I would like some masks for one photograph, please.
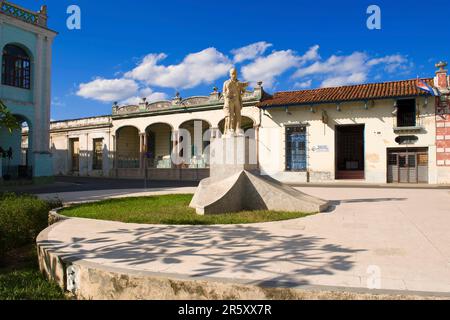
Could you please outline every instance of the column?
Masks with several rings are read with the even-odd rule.
[[[71,165],[71,151],[72,153],[71,147],[69,134],[67,132],[66,137],[66,150],[67,150],[65,162],[65,170],[66,174],[69,174],[72,170]]]
[[[85,162],[84,160],[85,165],[84,174],[85,176],[89,176],[91,167],[92,159],[92,154],[89,141],[89,133],[86,133],[85,136],[86,140],[85,141],[85,150],[84,152],[80,151],[80,154],[84,154],[84,156]],[[83,173],[81,173],[81,167],[80,169],[80,175],[83,176]],[[81,148],[81,144],[80,142],[80,146]]]
[[[174,160],[179,158],[179,134],[178,130],[172,130],[172,134],[171,132],[172,138],[172,143],[171,162],[171,167],[174,167],[173,159]],[[178,166],[178,164],[174,165],[177,166]]]
[[[146,133],[141,133],[139,134],[140,148],[140,168],[142,172],[145,167],[144,162],[146,160],[145,154],[146,150],[145,144],[146,140]]]
[[[48,147],[49,133],[50,124],[51,98],[51,75],[52,53],[52,45],[53,39],[46,36],[45,42],[46,50],[44,75],[45,77],[45,89],[44,94],[43,113],[43,117],[42,121],[45,129],[43,133],[44,143],[48,142],[47,143],[43,151],[48,151]]]
[[[256,152],[256,157],[258,171],[260,168],[260,152],[259,139],[260,129],[260,125],[255,125],[254,128],[255,132],[255,136]]]
[[[42,57],[43,41],[43,36],[40,34],[37,35],[36,51],[36,55],[34,58],[32,74],[34,74],[33,89],[34,110],[35,114],[33,126],[32,125],[33,131],[34,140],[33,153],[40,153],[43,149],[43,144],[42,133],[43,127],[42,123],[43,119],[42,112],[42,69],[43,61]]]
[[[113,164],[113,168],[114,170],[117,169],[117,139],[116,135],[111,135],[112,139],[112,148],[110,147],[112,149],[111,152]]]

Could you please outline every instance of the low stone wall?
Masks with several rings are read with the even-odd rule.
[[[49,226],[53,226],[52,225],[65,220],[69,219],[68,217],[61,215],[58,212],[63,208],[60,208],[52,210],[49,212],[49,216],[48,220]]]
[[[142,175],[141,169],[115,169],[115,177],[117,178],[126,179],[130,179],[143,178],[143,173]]]

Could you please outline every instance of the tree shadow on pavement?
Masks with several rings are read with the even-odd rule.
[[[256,280],[260,283],[281,283],[285,286],[295,286],[309,284],[304,276],[331,275],[337,272],[350,270],[354,264],[354,255],[364,249],[346,248],[338,245],[327,243],[326,239],[314,236],[305,236],[294,230],[285,230],[284,234],[276,234],[259,225],[234,225],[230,226],[145,226],[135,229],[120,229],[98,232],[96,238],[89,239],[81,237],[72,239],[70,243],[49,240],[40,242],[41,246],[59,254],[62,259],[71,261],[84,260],[124,268],[129,268],[155,272],[162,271],[187,275],[194,278],[211,277]],[[159,266],[160,270],[155,270],[155,265]]]

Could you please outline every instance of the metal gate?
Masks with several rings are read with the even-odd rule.
[[[424,149],[404,149],[400,150],[388,150],[388,183],[428,183],[428,150]]]

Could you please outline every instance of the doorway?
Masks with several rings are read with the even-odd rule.
[[[388,183],[428,183],[428,174],[429,168],[428,164],[429,160],[428,152],[428,148],[405,148],[403,149],[392,149],[388,150],[388,175],[387,179]]]
[[[79,172],[79,156],[80,152],[79,143],[79,139],[70,139],[70,155],[71,153],[70,162],[70,167],[72,172]]]
[[[365,150],[364,139],[365,125],[341,125],[336,127],[336,179],[341,180],[350,179],[361,180],[365,179]]]

